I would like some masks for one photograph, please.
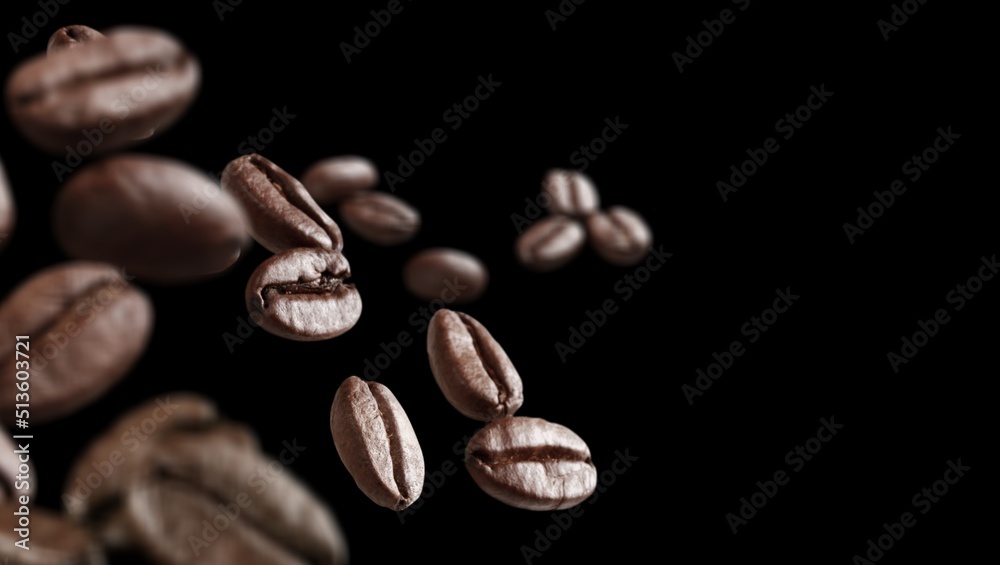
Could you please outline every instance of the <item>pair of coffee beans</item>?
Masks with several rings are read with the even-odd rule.
[[[12,73],[6,87],[6,104],[13,122],[25,137],[40,149],[51,154],[81,157],[108,152],[154,136],[178,119],[193,101],[200,85],[200,67],[196,59],[174,38],[160,31],[147,28],[114,28],[103,34],[82,25],[57,30],[50,40],[48,52],[25,61]]]
[[[91,531],[107,550],[141,555],[167,565],[192,563],[247,564],[305,563],[340,565],[347,562],[348,548],[337,520],[321,501],[287,469],[273,470],[276,460],[264,456],[253,434],[246,427],[223,420],[209,401],[190,393],[164,396],[140,406],[121,417],[111,428],[83,451],[67,480],[62,500],[75,522]],[[142,429],[141,439],[134,431]]]
[[[261,317],[260,326],[271,333],[291,340],[312,341],[333,338],[351,329],[360,317],[362,304],[356,287],[347,281],[351,275],[349,263],[342,253],[343,241],[339,226],[323,210],[299,181],[274,163],[257,153],[236,158],[226,166],[222,176],[222,188],[237,200],[244,210],[250,235],[275,255],[263,262],[250,277],[245,294],[248,311]]]
[[[428,332],[427,350],[433,375],[448,402],[465,416],[489,423],[474,435],[466,449],[465,461],[468,472],[484,492],[508,505],[529,510],[554,510],[574,506],[590,496],[596,487],[597,475],[586,442],[566,427],[537,418],[513,416],[523,403],[523,388],[521,378],[504,350],[481,323],[467,314],[440,308],[433,317]]]
[[[419,212],[402,200],[389,194],[371,190],[378,183],[378,174],[373,164],[365,158],[354,156],[344,156],[325,159],[311,166],[302,177],[303,184],[313,197],[322,205],[338,205],[341,218],[347,227],[371,243],[386,246],[396,245],[412,239],[419,230],[421,221]]]
[[[652,234],[646,223],[636,212],[621,206],[614,207],[606,212],[600,211],[600,199],[594,183],[582,172],[554,169],[546,174],[542,187],[542,195],[547,202],[546,208],[552,215],[537,222],[521,234],[515,245],[515,255],[524,266],[537,271],[552,271],[565,265],[579,254],[588,237],[596,253],[607,262],[621,266],[635,264],[643,258],[652,242]]]
[[[2,162],[0,162],[0,249],[3,249],[11,235],[14,228],[16,216],[13,198],[11,193]]]
[[[47,268],[20,284],[0,305],[0,342],[10,344],[0,354],[0,394],[12,400],[19,391],[18,371],[29,371],[31,376],[31,422],[50,421],[68,415],[98,398],[127,373],[145,351],[152,333],[154,316],[152,303],[145,293],[127,281],[128,274],[106,264],[87,262],[70,262]],[[18,350],[30,355],[27,359],[16,356],[17,335],[31,335],[30,350]],[[0,421],[12,423],[15,416],[14,410],[0,412]]]

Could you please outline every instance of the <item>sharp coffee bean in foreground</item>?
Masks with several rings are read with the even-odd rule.
[[[449,403],[465,416],[487,422],[499,417],[513,415],[523,403],[522,380],[505,352],[483,325],[467,314],[440,308],[433,316],[428,331],[427,348],[433,375]]]
[[[586,233],[579,221],[566,216],[551,216],[538,221],[518,237],[515,247],[515,254],[522,265],[537,271],[551,271],[563,266],[579,254],[586,241]]]
[[[20,285],[0,305],[0,343],[14,344],[16,335],[32,335],[30,368],[31,398],[30,414],[32,422],[49,421],[68,415],[98,398],[128,372],[146,349],[153,327],[153,306],[145,293],[128,283],[114,267],[97,263],[75,262],[61,264],[42,271]],[[12,344],[0,356],[0,393],[13,398],[17,391],[15,348]],[[0,413],[0,420],[9,423],[15,419],[14,409]]]
[[[404,242],[415,236],[420,226],[420,215],[416,210],[400,199],[385,193],[366,191],[350,196],[340,204],[340,212],[345,224],[352,230],[370,242],[385,246],[396,245]]]
[[[378,172],[374,165],[367,159],[355,156],[340,156],[322,160],[311,166],[301,177],[302,183],[315,200],[322,205],[328,205],[337,203],[355,193],[376,187],[378,180]]]
[[[572,507],[586,499],[594,492],[597,482],[597,473],[588,447],[580,437],[566,427],[537,418],[519,417],[506,417],[495,420],[476,433],[466,448],[466,466],[474,481],[490,496],[511,506],[531,510],[554,510]]]
[[[333,338],[351,329],[359,319],[362,308],[360,295],[354,285],[345,281],[351,277],[349,264],[342,254],[330,249],[303,248],[287,250],[264,261],[252,274],[246,288],[246,303],[249,312],[261,314],[261,327],[273,334],[289,339],[301,341],[313,341]]]
[[[345,380],[337,390],[331,410],[330,422],[333,439],[340,458],[362,492],[378,505],[398,511],[405,509],[420,497],[424,482],[424,458],[419,443],[405,411],[390,390],[380,383],[367,381],[354,376]]]
[[[222,186],[239,201],[248,218],[250,235],[273,254],[293,248],[306,247],[341,250],[343,246],[340,228],[317,204],[299,181],[272,162],[257,154],[250,154],[238,158],[229,163],[223,171]]]
[[[76,258],[103,261],[124,267],[130,274],[161,282],[188,282],[223,271],[235,263],[249,242],[244,215],[230,196],[221,192],[209,176],[183,163],[160,157],[133,154],[110,157],[87,167],[71,177],[60,190],[54,206],[53,222],[56,239],[66,253]],[[201,208],[195,208],[192,202],[202,202]],[[207,192],[214,197],[198,199]]]
[[[404,267],[404,283],[408,290],[420,299],[429,301],[437,299],[449,303],[459,304],[472,302],[480,297],[487,287],[489,277],[486,269],[480,260],[468,253],[454,249],[442,248],[435,248],[420,252],[408,261]]]
[[[598,255],[608,262],[620,266],[628,266],[640,262],[648,253],[649,248],[652,244],[652,234],[647,224],[636,212],[621,206],[616,206],[603,213],[594,214],[587,218],[586,222],[592,246]]]
[[[160,31],[144,28],[118,28],[109,31],[105,40],[78,40],[93,37],[89,32],[78,37],[76,46],[70,48],[62,30],[57,32],[53,52],[36,56],[21,64],[11,75],[7,83],[6,102],[12,121],[27,139],[41,149],[52,154],[80,157],[108,152],[150,137],[161,131],[182,115],[194,99],[200,84],[200,67],[195,58],[174,38]]]

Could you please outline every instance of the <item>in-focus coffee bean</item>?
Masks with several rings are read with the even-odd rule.
[[[415,236],[420,226],[420,216],[418,211],[400,199],[385,193],[364,191],[353,195],[345,199],[340,205],[340,213],[346,225],[352,230],[370,242],[386,246],[396,245],[404,242]]]
[[[467,314],[440,308],[434,315],[429,326],[427,342],[427,349],[433,375],[446,398],[458,411],[470,418],[487,422],[499,417],[513,415],[523,402],[522,383],[519,375],[505,352],[483,325]]]
[[[622,206],[615,206],[606,212],[592,215],[586,220],[592,246],[599,256],[608,262],[615,265],[626,266],[636,264],[645,257],[652,242],[652,233],[645,221],[635,212]]]
[[[538,418],[520,417],[508,417],[495,420],[475,434],[466,448],[466,466],[474,481],[490,496],[511,506],[531,510],[554,510],[572,507],[589,497],[595,491],[597,480],[596,469],[591,460],[589,448],[579,436],[567,428]]]
[[[47,47],[47,54],[50,55],[60,52],[74,49],[90,41],[106,39],[104,35],[98,31],[89,27],[82,25],[70,25],[59,29],[50,37]]]
[[[162,282],[187,282],[220,272],[233,265],[249,242],[244,217],[239,207],[228,194],[223,193],[210,177],[181,162],[160,157],[133,154],[113,156],[88,166],[71,177],[60,190],[54,206],[53,221],[56,239],[66,253],[78,259],[103,261],[124,267],[130,274]]]
[[[315,248],[298,248],[282,252],[264,261],[252,274],[246,288],[246,304],[250,314],[259,313],[261,317],[260,326],[272,334],[297,341],[312,341],[328,339],[342,334],[352,328],[360,317],[362,306],[360,295],[353,284],[346,282],[351,276],[349,263],[339,251]]]
[[[427,301],[438,299],[450,304],[459,304],[472,302],[480,297],[486,289],[489,277],[486,268],[479,259],[468,253],[454,249],[444,248],[433,248],[422,251],[409,260],[404,267],[403,275],[406,288],[417,297]]]
[[[223,171],[222,185],[225,190],[234,195],[245,211],[249,222],[249,230],[254,239],[274,254],[291,248],[308,247],[341,250],[343,246],[340,228],[317,204],[299,181],[272,162],[258,154],[249,154],[238,158],[229,163]]]
[[[15,125],[28,140],[46,152],[66,156],[69,163],[92,154],[104,153],[150,137],[164,129],[180,117],[194,99],[200,84],[200,68],[196,59],[174,38],[160,31],[146,28],[118,28],[108,31],[106,40],[82,42],[74,48],[39,55],[21,64],[10,76],[6,90],[7,108]]]
[[[375,187],[378,182],[378,171],[370,161],[362,157],[354,156],[339,156],[325,159],[313,164],[301,177],[302,183],[317,202],[323,205],[334,204],[354,193]]]
[[[4,248],[11,236],[15,223],[15,216],[16,218],[14,203],[3,166],[2,162],[0,162],[0,249]]]
[[[104,552],[98,543],[87,530],[71,521],[66,517],[32,504],[30,510],[16,500],[0,504],[0,563],[15,565],[103,565],[107,562]],[[18,542],[25,543],[29,551],[14,544]],[[23,517],[29,521],[27,528],[20,522]],[[27,539],[22,538],[19,529],[23,529]]]
[[[423,456],[419,443],[405,411],[390,390],[383,385],[353,376],[345,380],[337,390],[331,410],[331,431],[337,451],[342,461],[362,492],[378,505],[398,511],[405,509],[419,498],[423,487],[425,470]]]
[[[540,220],[520,235],[515,245],[515,254],[522,265],[537,271],[551,271],[565,265],[579,253],[586,241],[586,233],[579,221],[566,216],[551,216]]]
[[[543,181],[542,190],[549,198],[549,203],[547,207],[550,213],[581,217],[596,212],[599,207],[600,199],[596,188],[591,180],[581,172],[561,169],[553,169],[548,172]]]
[[[0,343],[10,344],[0,355],[0,394],[13,398],[17,391],[17,371],[24,367],[16,363],[14,344],[18,335],[31,336],[30,359],[31,421],[37,423],[53,420],[68,415],[98,398],[128,372],[145,350],[152,332],[153,306],[146,294],[128,283],[113,266],[97,263],[73,262],[50,267],[22,283],[0,305]],[[14,410],[0,411],[0,420],[9,424],[16,418]]]

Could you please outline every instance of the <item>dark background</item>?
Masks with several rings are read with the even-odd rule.
[[[272,457],[293,439],[308,449],[289,467],[331,505],[347,534],[354,563],[375,563],[429,554],[440,562],[523,562],[521,551],[554,521],[550,514],[511,509],[481,493],[461,467],[405,520],[365,499],[337,458],[329,431],[329,408],[337,386],[404,330],[417,339],[379,376],[405,407],[423,447],[428,474],[461,461],[451,448],[479,427],[446,404],[428,369],[424,336],[408,320],[425,303],[405,293],[399,272],[410,255],[429,246],[455,246],[480,256],[491,272],[490,288],[478,302],[461,308],[488,326],[522,374],[526,401],[520,413],[566,424],[588,442],[598,471],[609,470],[618,450],[639,458],[532,563],[565,563],[587,557],[627,562],[664,556],[685,564],[750,559],[770,562],[847,564],[904,512],[919,512],[910,500],[958,458],[972,469],[884,555],[884,563],[967,562],[992,532],[986,521],[998,508],[990,466],[998,282],[990,281],[897,375],[885,357],[939,308],[953,308],[944,297],[997,251],[991,81],[995,65],[979,61],[991,34],[977,5],[928,1],[886,42],[875,23],[892,15],[891,2],[869,2],[864,8],[751,1],[745,12],[727,1],[666,6],[590,0],[552,30],[544,11],[559,9],[555,0],[533,5],[409,3],[348,65],[339,47],[386,2],[332,4],[244,2],[219,18],[212,3],[72,1],[16,54],[5,41],[0,61],[5,78],[18,63],[44,50],[47,36],[63,25],[84,24],[100,29],[131,22],[170,30],[201,59],[203,87],[192,108],[172,129],[136,150],[177,158],[214,173],[239,154],[239,144],[268,124],[274,107],[297,116],[261,153],[295,175],[327,155],[364,154],[384,171],[438,127],[449,137],[394,193],[419,209],[425,224],[416,239],[395,248],[378,248],[345,231],[345,252],[365,304],[357,327],[330,342],[296,343],[257,330],[231,353],[222,339],[246,313],[242,295],[249,273],[270,254],[258,245],[229,272],[207,283],[167,287],[139,283],[155,302],[157,319],[151,347],[133,371],[104,398],[62,421],[33,428],[39,504],[56,508],[68,467],[87,442],[131,406],[169,391],[192,390],[213,398],[227,417],[251,425]],[[529,273],[513,260],[514,214],[522,214],[548,167],[573,167],[569,156],[618,115],[629,127],[588,169],[605,203],[639,210],[671,259],[625,302],[614,285],[636,269],[606,266],[588,249],[570,265],[552,274]],[[1,261],[0,292],[7,293],[33,272],[67,258],[52,241],[49,216],[58,185],[49,156],[34,150],[5,119],[0,121],[0,152],[18,203],[19,223]],[[841,227],[903,175],[899,168],[948,125],[962,138],[852,245]],[[821,85],[835,94],[725,204],[714,184],[775,133],[775,123]],[[606,299],[615,299],[620,310],[564,364],[553,347]],[[781,469],[791,481],[734,536],[724,517]],[[747,350],[691,407],[680,389],[738,338]],[[670,56],[727,8],[737,19],[680,74]],[[489,74],[503,85],[454,132],[441,115]],[[754,345],[739,331],[786,287],[801,297]],[[845,426],[800,472],[792,471],[784,455],[813,436],[824,417]],[[1,31],[20,33],[21,19],[40,10],[34,1],[4,2]]]

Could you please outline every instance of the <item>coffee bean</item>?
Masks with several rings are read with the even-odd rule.
[[[222,187],[235,196],[246,212],[249,222],[249,230],[252,236],[267,249],[274,253],[297,247],[314,247],[340,251],[343,246],[341,231],[337,225],[317,204],[299,181],[272,162],[257,154],[250,154],[238,158],[229,163],[223,172]]]
[[[3,248],[9,239],[13,230],[15,222],[15,211],[14,204],[2,162],[0,162],[0,249]]]
[[[177,119],[193,101],[200,84],[200,67],[195,58],[174,38],[162,32],[144,28],[120,28],[109,31],[106,40],[82,42],[74,48],[57,49],[49,55],[42,54],[23,63],[11,75],[6,88],[7,106],[13,122],[28,140],[44,151],[65,156],[70,165],[86,156],[110,151],[149,137],[163,130]]]
[[[418,440],[402,407],[387,387],[352,376],[344,381],[337,390],[331,410],[331,433],[340,458],[362,492],[378,505],[398,511],[405,509],[420,497],[424,481],[424,459]]]
[[[502,348],[483,325],[467,314],[440,308],[434,315],[428,329],[427,348],[432,372],[438,385],[449,402],[462,414],[474,419],[487,422],[502,416],[513,415],[523,402],[522,382],[515,368]]]
[[[8,501],[14,501],[25,495],[30,496],[37,481],[37,477],[29,459],[27,463],[20,462],[20,456],[16,452],[17,448],[11,440],[10,433],[0,425],[0,506]],[[27,471],[23,472],[18,469],[22,465],[26,465]],[[16,478],[21,474],[21,479]]]
[[[548,210],[552,213],[581,217],[597,211],[599,207],[599,195],[592,181],[585,175],[577,171],[554,169],[547,173],[543,182],[542,190],[549,198]]]
[[[243,215],[237,204],[206,175],[178,161],[145,155],[118,155],[98,162],[77,173],[63,186],[56,199],[53,218],[56,239],[66,253],[76,258],[103,261],[124,267],[131,274],[162,282],[183,282],[195,280],[228,268],[238,259],[249,240]]]
[[[645,257],[652,242],[652,234],[647,224],[636,212],[621,206],[610,208],[606,213],[595,214],[587,218],[587,227],[592,245],[599,256],[615,265],[626,266],[636,264]]]
[[[485,267],[475,256],[459,250],[444,248],[434,248],[420,252],[408,261],[404,268],[404,284],[411,293],[423,300],[441,300],[447,303],[463,304],[474,301],[485,291],[489,278]]]
[[[68,518],[32,504],[30,510],[29,521],[30,537],[23,540],[16,529],[25,527],[19,522],[24,516],[15,515],[23,506],[18,500],[0,504],[0,562],[13,565],[102,565],[107,562],[104,553],[99,545],[85,529],[71,522]],[[29,550],[15,545],[16,542],[24,543]]]
[[[330,249],[302,248],[284,251],[264,261],[252,274],[246,288],[246,304],[250,314],[259,313],[262,318],[260,325],[270,333],[289,339],[301,341],[316,341],[338,336],[352,328],[360,317],[362,306],[360,295],[353,284],[345,282],[351,276],[349,264],[342,254]]]
[[[597,479],[596,469],[591,460],[589,448],[582,439],[566,427],[537,418],[519,417],[508,417],[495,420],[475,434],[466,449],[466,466],[474,481],[490,496],[511,506],[531,510],[556,510],[572,507],[589,497],[595,491]]]
[[[145,293],[128,284],[112,266],[78,262],[58,265],[42,271],[20,285],[0,306],[0,343],[12,344],[0,356],[0,394],[13,398],[18,391],[16,374],[23,366],[16,364],[14,344],[18,335],[32,336],[29,362],[31,375],[31,399],[30,414],[32,422],[39,423],[68,415],[98,398],[128,372],[144,351],[152,331],[153,307]],[[0,420],[9,423],[14,420],[15,412],[0,413]]]
[[[515,246],[516,256],[523,265],[537,271],[551,271],[565,265],[579,253],[586,240],[586,233],[583,227],[578,221],[566,216],[552,216],[540,220],[519,236]]]
[[[372,188],[378,184],[378,172],[374,165],[368,160],[362,157],[354,156],[341,156],[321,160],[310,167],[302,176],[302,183],[317,202],[324,205],[334,204],[354,193]]]
[[[98,31],[86,26],[80,25],[71,25],[58,29],[50,38],[47,47],[47,54],[50,55],[63,51],[75,49],[89,41],[107,39],[104,35]]]
[[[349,197],[341,203],[340,212],[346,225],[364,238],[376,244],[387,246],[399,244],[412,238],[420,228],[420,215],[416,210],[401,200],[389,194],[376,192],[361,192]]]

